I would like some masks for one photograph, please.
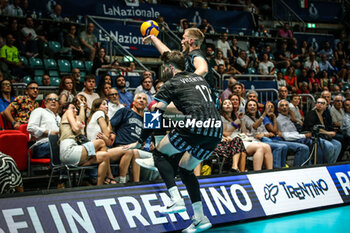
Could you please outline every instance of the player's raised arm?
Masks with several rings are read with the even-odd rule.
[[[153,43],[153,44],[157,49],[160,52],[161,56],[164,52],[171,51],[162,41],[155,36],[154,35],[150,35],[144,38],[143,39],[143,43],[146,44]]]
[[[200,56],[196,56],[193,61],[195,69],[194,73],[195,73],[204,77],[208,72],[208,65],[206,61],[201,57]]]

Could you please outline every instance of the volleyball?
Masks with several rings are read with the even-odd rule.
[[[152,20],[147,21],[143,22],[140,28],[141,33],[143,37],[150,35],[158,36],[159,32],[159,28],[158,23]]]

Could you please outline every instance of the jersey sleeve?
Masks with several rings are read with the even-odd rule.
[[[155,100],[165,103],[168,105],[172,100],[173,91],[176,87],[173,85],[171,79],[164,84],[156,94],[154,98],[155,98]]]

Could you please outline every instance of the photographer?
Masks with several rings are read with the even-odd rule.
[[[322,98],[318,98],[316,104],[315,108],[306,115],[303,127],[303,131],[313,131],[314,136],[318,136],[318,132],[321,139],[321,144],[325,152],[326,161],[318,155],[317,161],[318,163],[322,163],[326,162],[330,163],[334,163],[336,162],[341,150],[341,143],[333,138],[336,134],[333,128],[332,121],[328,114],[324,113],[327,107],[327,103],[326,99]],[[317,125],[323,125],[321,126],[316,126]]]

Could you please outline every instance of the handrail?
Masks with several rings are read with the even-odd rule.
[[[228,78],[231,77],[245,78],[248,77],[250,82],[251,80],[252,82],[252,78],[255,77],[260,78],[258,77],[265,78],[276,78],[276,76],[274,75],[269,75],[253,74],[223,74],[222,77],[223,80],[229,79]],[[265,80],[268,81],[272,81],[270,80]],[[225,77],[229,77],[227,78]],[[262,81],[264,81],[263,79]]]
[[[102,30],[105,34],[109,36],[109,38],[115,42],[120,48],[121,50],[130,56],[133,57],[134,61],[136,61],[143,69],[148,70],[142,63],[127,50],[109,33],[99,24],[93,19],[98,17],[87,15],[88,20],[89,19]],[[111,18],[107,18],[106,19],[113,20],[117,20],[119,19]],[[100,18],[104,18],[106,17],[102,17]]]
[[[296,13],[288,4],[283,1],[285,0],[280,0],[280,1],[290,12],[294,14],[294,15],[298,20],[302,22],[303,26],[303,31],[305,31],[306,25],[306,24],[302,18],[297,14]]]

